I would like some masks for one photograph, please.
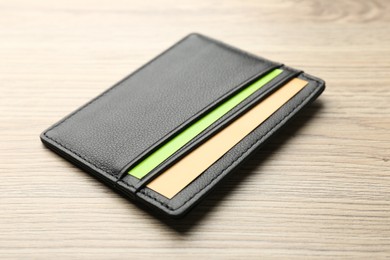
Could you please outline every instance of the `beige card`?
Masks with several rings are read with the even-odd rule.
[[[306,81],[296,78],[294,78],[248,111],[205,142],[196,148],[165,171],[149,183],[147,187],[170,199],[173,197],[201,174],[235,145],[263,122],[303,88],[307,85]]]

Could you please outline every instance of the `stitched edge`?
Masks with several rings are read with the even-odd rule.
[[[268,130],[267,129],[266,133],[261,136],[257,139],[244,151],[234,160],[224,169],[220,172],[208,182],[208,184],[195,193],[178,207],[174,208],[170,206],[166,203],[162,201],[148,193],[145,189],[140,190],[139,192],[159,203],[162,206],[172,211],[178,210],[179,209],[184,206],[198,194],[209,186],[213,184],[214,180],[216,180],[219,176],[225,172],[237,161],[250,149],[255,145],[261,141],[267,134],[278,126],[291,114],[296,111],[299,106],[310,96],[311,96],[313,92],[317,90],[315,87],[313,90],[309,92],[306,96],[299,101],[297,105],[293,107],[289,113],[284,116],[281,120]],[[320,84],[320,82],[314,79],[310,79],[312,80]],[[306,78],[304,75],[302,77]]]
[[[96,168],[114,177],[115,177],[108,168],[102,167],[104,166],[99,166],[92,162],[88,159],[75,151],[67,147],[62,144],[57,140],[51,137],[47,136],[47,134],[45,133],[43,133],[44,136],[55,143],[59,146],[65,149],[65,150],[70,152],[78,157],[83,160],[90,164]]]
[[[228,44],[222,41],[208,37],[208,36],[196,33],[193,33],[188,36],[194,35],[212,42],[221,47],[226,48],[226,49],[237,53],[243,55],[247,56],[249,58],[257,60],[259,59],[267,63],[274,65],[282,65],[281,63],[275,62],[246,51],[236,47]]]
[[[98,169],[102,171],[119,180],[122,169],[118,172],[115,172],[105,167],[92,162],[87,157],[83,156],[69,148],[58,140],[57,140],[52,137],[48,136],[48,132],[53,130],[58,127],[90,105],[103,97],[110,92],[117,88],[121,83],[130,78],[136,73],[140,71],[146,67],[152,64],[159,58],[170,51],[175,47],[190,37],[196,35],[197,37],[205,39],[221,47],[230,49],[238,54],[243,55],[270,65],[277,65],[277,63],[272,62],[263,58],[255,56],[239,49],[205,36],[198,34],[190,34],[185,37],[142,66],[107,90],[90,101],[55,124],[48,129],[44,132],[44,136],[58,145],[67,150],[76,156],[89,163]],[[206,107],[211,105],[221,98],[221,96],[206,106]],[[147,148],[147,151],[151,147],[156,145],[156,143],[151,146]],[[196,113],[191,116],[188,120],[196,115]],[[165,135],[162,139],[166,139]],[[260,72],[264,74],[264,71]],[[243,82],[239,84],[240,86]],[[168,135],[171,133],[169,131]],[[139,157],[140,155],[136,156]]]

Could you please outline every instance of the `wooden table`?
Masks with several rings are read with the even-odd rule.
[[[292,1],[222,1],[198,0],[191,3],[180,1],[52,1],[0,0],[0,258],[48,258],[129,259],[145,257],[156,259],[204,259],[215,258],[242,259],[266,257],[287,258],[382,258],[390,254],[390,1]],[[262,56],[302,69],[327,81],[327,88],[323,95],[244,166],[227,180],[183,220],[171,220],[157,217],[130,202],[85,173],[43,147],[38,136],[44,129],[92,98],[187,34],[194,31],[203,33]]]

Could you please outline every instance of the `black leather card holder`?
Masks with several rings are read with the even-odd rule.
[[[261,58],[200,34],[190,34],[146,64],[91,101],[64,118],[42,133],[40,137],[45,145],[65,158],[103,181],[112,187],[135,200],[140,201],[171,216],[182,216],[208,193],[222,179],[236,168],[300,110],[321,94],[325,87],[324,81],[278,63]],[[309,82],[307,86],[290,100],[263,123],[230,150],[175,197],[168,199],[146,187],[147,183],[160,174],[165,169],[191,150],[255,104],[259,102],[270,93],[294,77],[301,78]],[[176,134],[222,102],[249,84],[276,68],[280,68],[284,71],[276,78],[229,112],[170,157],[144,178],[140,180],[128,174],[128,170]]]

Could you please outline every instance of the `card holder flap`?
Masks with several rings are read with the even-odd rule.
[[[198,34],[191,34],[121,81],[41,134],[42,141],[55,151],[90,172],[110,182],[118,180],[120,171],[141,159],[151,151],[184,127],[195,120],[222,100],[237,91],[249,81],[282,65],[247,53],[217,41]]]

